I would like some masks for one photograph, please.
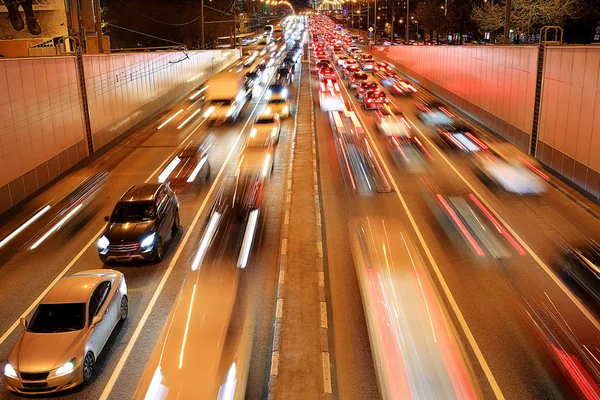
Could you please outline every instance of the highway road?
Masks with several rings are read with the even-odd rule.
[[[3,290],[0,296],[0,359],[4,360],[22,330],[18,322],[20,317],[29,315],[43,295],[60,277],[87,269],[102,268],[95,243],[105,224],[103,217],[110,214],[115,203],[130,186],[137,183],[154,182],[183,145],[193,140],[202,142],[212,135],[213,145],[208,156],[211,167],[210,178],[183,189],[178,194],[182,229],[169,240],[167,254],[162,262],[150,263],[116,264],[114,268],[124,273],[129,288],[129,315],[126,323],[117,327],[98,360],[95,379],[90,383],[64,393],[64,398],[131,398],[192,263],[213,201],[221,186],[231,184],[237,158],[255,115],[265,107],[265,85],[254,87],[253,96],[236,123],[209,127],[201,112],[188,119],[199,108],[196,99],[183,98],[109,150],[95,158],[86,165],[71,172],[5,217],[2,223],[2,238],[14,231],[45,205],[51,206],[43,215],[0,248],[0,278]],[[282,121],[281,137],[274,158],[274,172],[266,188],[263,203],[266,212],[261,220],[260,232],[247,268],[238,272],[236,290],[230,291],[236,306],[230,321],[226,343],[237,351],[243,338],[248,375],[247,394],[253,398],[260,398],[266,390],[276,295],[278,245],[282,214],[283,183],[289,161],[296,103],[296,88],[291,86],[292,116]],[[56,222],[62,222],[61,227],[31,249]],[[2,385],[0,398],[17,398]],[[80,185],[87,177],[93,177],[93,181]],[[233,351],[225,347],[224,354]]]
[[[563,327],[570,329],[579,346],[585,346],[597,356],[600,334],[596,304],[563,280],[556,264],[560,254],[559,242],[576,243],[582,238],[598,237],[600,226],[596,217],[563,194],[568,192],[593,209],[598,208],[551,176],[552,185],[542,197],[522,197],[493,191],[484,186],[474,174],[467,156],[441,146],[432,131],[417,119],[414,99],[426,94],[421,90],[411,97],[395,97],[388,91],[391,104],[402,111],[431,156],[424,171],[415,173],[394,160],[387,139],[375,130],[374,111],[366,111],[352,89],[348,89],[338,66],[337,75],[348,109],[355,110],[394,189],[393,193],[359,193],[348,187],[344,180],[346,173],[335,146],[330,121],[325,112],[318,111],[317,122],[320,174],[326,243],[325,250],[330,282],[334,351],[337,385],[340,398],[374,398],[377,384],[357,279],[353,272],[347,225],[351,217],[376,216],[399,219],[415,243],[420,243],[421,256],[425,260],[450,313],[475,372],[484,398],[569,398],[573,395],[539,339],[539,332],[528,315],[531,310],[549,309]],[[495,220],[505,227],[517,247],[507,245],[511,256],[500,261],[487,257],[478,257],[466,246],[449,237],[426,203],[424,189],[429,186],[437,187],[437,193],[467,197],[472,195],[484,204]],[[485,132],[478,132],[487,141],[497,140]]]

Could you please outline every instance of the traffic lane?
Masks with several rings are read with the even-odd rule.
[[[123,272],[128,285],[129,307],[129,314],[127,322],[117,328],[109,343],[97,361],[97,368],[98,376],[90,385],[86,385],[68,392],[70,397],[79,398],[98,398],[108,377],[104,372],[113,370],[117,360],[123,349],[119,344],[128,341],[133,331],[132,327],[136,326],[148,304],[184,233],[205,196],[209,185],[204,184],[199,187],[199,194],[190,199],[180,198],[180,214],[182,229],[165,243],[168,247],[163,261],[159,263],[145,263],[117,264],[110,267]],[[70,274],[94,268],[104,268],[98,257],[96,246],[92,244],[67,272]],[[221,134],[221,145],[215,145],[225,151],[231,147],[232,137],[237,136],[239,128],[236,123],[234,127],[218,128],[226,132],[217,131],[216,134]],[[18,327],[0,347],[0,353],[4,358],[14,343],[20,331]],[[216,150],[211,161],[218,166],[223,161],[216,157]],[[100,212],[97,219],[102,220]],[[4,388],[2,397],[7,393]],[[120,191],[114,201],[120,197]],[[113,208],[111,203],[109,210]],[[174,281],[174,285],[180,284]]]
[[[294,74],[294,82],[291,86],[290,95],[292,116],[282,121],[282,129],[279,142],[276,149],[274,158],[275,164],[273,173],[265,191],[261,208],[262,229],[255,244],[249,266],[241,273],[238,292],[238,297],[242,303],[246,304],[246,319],[242,320],[242,314],[234,315],[231,328],[243,326],[243,333],[250,336],[249,373],[247,377],[246,399],[264,398],[268,390],[275,310],[277,295],[277,284],[279,268],[279,248],[285,200],[285,191],[294,133],[296,126],[298,91],[299,85],[308,85],[308,81],[300,82],[302,66],[298,64]]]
[[[97,213],[100,217],[102,214],[109,215],[116,201],[131,184],[133,182],[143,182],[143,177],[138,178],[139,171],[143,171],[143,163],[146,159],[145,154],[133,154],[132,159],[124,163],[124,171],[113,171],[113,181],[119,183],[122,187],[115,188],[116,184],[110,185],[112,198],[109,195],[105,200],[105,209]],[[165,260],[163,263],[154,265],[155,274],[149,274],[140,271],[134,267],[121,266],[128,282],[130,291],[130,315],[135,315],[136,311],[134,294],[136,291],[135,279],[139,279],[139,286],[143,288],[150,283],[157,283],[153,281],[159,276],[161,271],[164,270]],[[94,244],[99,232],[97,231],[92,234],[92,241],[86,243],[90,246],[83,245],[81,256],[68,271],[70,273],[91,268],[99,265],[98,255]],[[233,126],[228,126],[220,128],[214,128],[216,135],[222,137],[217,141],[220,145],[215,145],[214,159],[210,160],[218,166],[222,161],[215,157],[219,151],[223,152],[231,148],[231,139],[237,136],[241,126],[242,122],[238,123]],[[187,205],[184,200],[180,206],[181,220],[184,227],[196,208],[194,204]],[[7,353],[9,348],[16,338],[17,335],[13,332],[8,340],[0,346],[0,351]],[[54,264],[62,268],[70,262],[67,260],[58,259]],[[253,106],[258,102],[258,98],[252,102],[251,106]],[[157,171],[152,180],[156,181],[156,175],[161,172]],[[154,149],[155,146],[144,146],[148,149]],[[34,293],[36,294],[44,290],[40,288]],[[172,250],[173,246],[170,246],[168,256]],[[167,157],[164,161],[169,161],[170,157]],[[18,320],[18,314],[13,317]],[[101,217],[96,220],[103,221]],[[16,310],[20,313],[24,310]],[[132,176],[133,171],[137,174]],[[51,276],[49,281],[55,277]],[[138,168],[137,163],[141,163]],[[145,291],[140,291],[142,295]],[[8,303],[3,303],[4,307]],[[244,113],[249,114],[248,110]],[[160,138],[161,141],[166,138]]]
[[[521,312],[523,297],[538,300],[540,294],[548,293],[549,298],[565,301],[553,283],[540,274],[535,262],[531,257],[514,254],[500,264],[488,258],[478,258],[461,241],[456,248],[456,242],[450,239],[423,199],[422,183],[420,175],[408,174],[395,167],[387,148],[388,142],[380,136],[374,138],[385,157],[400,190],[404,196],[454,296],[502,389],[511,388],[509,393],[517,395],[539,396],[558,395],[552,371],[539,367],[549,363],[543,348],[536,340],[536,332],[527,319],[513,319]],[[431,166],[431,178],[442,188],[441,193],[467,196],[470,192],[452,171],[437,157]],[[360,110],[367,127],[373,127],[372,113]],[[535,386],[523,380],[522,376],[533,376],[538,376]],[[579,335],[585,344],[594,343],[595,336]],[[585,319],[577,318],[572,321],[590,328]],[[522,287],[521,282],[527,282],[530,287]],[[571,309],[567,311],[578,315],[577,310]],[[475,295],[481,302],[473,301]],[[473,287],[480,288],[474,294]],[[463,278],[469,276],[468,282]]]
[[[135,344],[122,372],[118,377],[110,398],[132,398],[159,335],[162,331],[168,315],[183,280],[189,271],[198,248],[213,199],[209,199],[208,205],[200,220],[204,222],[198,224],[191,234],[190,240],[182,251],[177,267],[173,271],[163,292],[158,299],[152,315]],[[244,339],[250,328],[261,335],[270,330],[276,296],[268,296],[267,293],[276,293],[276,259],[279,235],[269,236],[264,235],[254,249],[251,262],[241,274],[240,282],[241,288],[238,292],[237,299],[246,303],[250,314],[255,307],[260,314],[252,321],[256,326],[248,326],[247,319],[244,325]],[[267,216],[263,226],[268,235],[273,227],[278,230],[280,225],[282,209],[280,199],[271,200],[280,195],[289,155],[290,136],[293,117],[283,122],[282,134],[274,159],[274,173],[265,191],[265,206],[262,213]],[[254,340],[251,362],[265,363],[264,349],[270,349],[270,331],[264,336]],[[216,185],[233,185],[233,175],[237,159],[234,155],[224,167],[222,178]],[[227,146],[236,156],[240,151],[246,136],[252,127],[249,123],[233,150],[231,145]],[[255,378],[249,380],[257,382],[262,378],[260,369],[253,364],[249,371]],[[256,109],[257,113],[266,104],[262,100]],[[245,346],[247,342],[241,340],[231,343]],[[249,292],[253,294],[252,298],[244,297]],[[125,347],[127,343],[119,344],[119,348]],[[104,383],[96,385],[102,390]],[[246,110],[245,115],[249,114],[253,109]],[[198,211],[198,207],[192,207],[194,212]],[[263,252],[263,248],[268,248],[269,252]],[[96,390],[92,396],[100,395]],[[238,318],[233,327],[240,323]],[[217,173],[217,169],[213,169],[213,174]],[[275,264],[272,262],[275,253]]]

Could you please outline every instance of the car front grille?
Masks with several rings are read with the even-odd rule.
[[[20,392],[27,393],[31,393],[50,392],[57,390],[57,386],[53,386],[51,387],[25,387],[18,389]]]
[[[139,247],[139,243],[137,242],[125,242],[127,243],[115,244],[110,244],[108,247],[109,252],[127,253],[137,251]]]
[[[24,372],[20,372],[20,373],[22,380],[27,381],[37,381],[46,380],[49,374],[49,372],[30,373]]]

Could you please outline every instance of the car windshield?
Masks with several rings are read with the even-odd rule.
[[[272,98],[267,101],[268,104],[279,104],[287,102],[285,98],[276,99]]]
[[[112,222],[118,223],[139,222],[151,220],[155,218],[155,212],[154,205],[150,202],[125,202],[123,203],[118,203],[113,213]]]
[[[55,333],[77,331],[83,329],[85,325],[85,303],[68,303],[64,304],[40,304],[37,309],[30,323],[27,328],[27,332],[38,333]]]

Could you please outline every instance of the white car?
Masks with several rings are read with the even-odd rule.
[[[3,370],[5,384],[9,390],[25,395],[40,394],[46,395],[72,388],[93,379],[96,362],[113,331],[119,322],[123,322],[128,316],[127,286],[123,274],[119,271],[107,269],[83,271],[61,279],[48,292],[37,307],[30,322],[21,317],[21,323],[25,329],[20,335],[10,352]]]
[[[266,93],[267,103],[267,107],[271,109],[274,113],[278,114],[282,118],[287,118],[291,115],[290,111],[289,90],[285,85],[278,84],[274,84],[269,86]]]
[[[511,149],[510,153],[501,154],[497,149],[483,151],[476,153],[472,160],[475,168],[475,172],[482,182],[489,187],[502,189],[506,192],[522,195],[541,195],[547,191],[547,177],[537,165],[536,161],[529,159],[525,155],[511,154],[517,151]],[[503,148],[511,146],[507,144]]]
[[[246,141],[246,147],[268,147],[278,143],[281,128],[279,115],[273,111],[270,107],[268,107],[259,114],[255,120],[254,124]]]
[[[389,107],[385,106],[376,112],[375,122],[377,130],[387,136],[394,136],[400,139],[401,138],[410,139],[410,126],[402,114],[398,113],[399,114],[394,113]]]
[[[350,57],[343,55],[337,57],[337,65],[342,67],[343,69],[345,66],[345,64],[346,60]]]

